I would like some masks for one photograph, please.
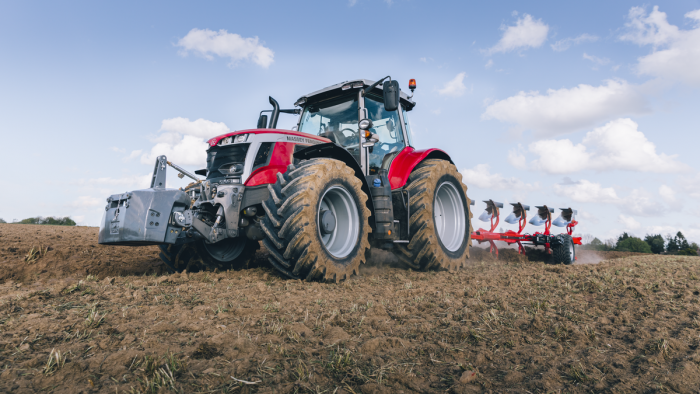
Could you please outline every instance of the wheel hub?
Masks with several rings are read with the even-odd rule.
[[[320,217],[321,226],[321,230],[323,234],[332,234],[336,227],[336,218],[330,210],[322,210]]]

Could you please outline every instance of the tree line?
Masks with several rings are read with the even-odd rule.
[[[609,239],[604,242],[597,238],[590,235],[584,235],[583,249],[606,251],[620,251],[645,253],[698,256],[700,246],[694,242],[690,243],[682,233],[678,231],[675,236],[669,234],[665,238],[660,234],[648,234],[642,239],[629,234],[625,232],[616,239]]]
[[[69,217],[36,217],[24,219],[20,221],[14,220],[13,223],[22,224],[29,224],[52,225],[75,226],[76,222]],[[0,217],[0,223],[8,223],[1,218]]]

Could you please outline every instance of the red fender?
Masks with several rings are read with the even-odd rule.
[[[256,186],[264,184],[275,184],[278,171],[279,172],[285,173],[289,164],[292,162],[292,155],[294,151],[294,143],[280,142],[276,142],[273,151],[271,154],[269,165],[264,166],[253,171],[244,184],[247,186]]]
[[[419,163],[426,159],[442,159],[454,163],[447,153],[438,149],[416,150],[410,146],[403,149],[393,160],[389,169],[388,176],[392,190],[403,187],[406,183],[410,174]]]

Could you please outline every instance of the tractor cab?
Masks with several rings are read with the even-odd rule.
[[[416,105],[411,98],[399,90],[395,80],[382,84],[383,79],[377,82],[362,79],[337,84],[301,97],[295,104],[303,109],[297,126],[299,131],[327,138],[348,151],[360,165],[365,175],[377,175],[382,169],[388,171],[391,162],[406,146],[410,146],[410,131],[406,113]],[[391,86],[391,90],[384,90],[384,85]],[[389,107],[384,104],[387,100],[391,102]]]

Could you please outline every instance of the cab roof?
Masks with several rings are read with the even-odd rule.
[[[351,91],[357,92],[357,89],[370,86],[376,82],[376,81],[365,79],[356,79],[352,80],[348,80],[302,96],[295,102],[294,106],[302,106],[313,98],[313,99],[330,97],[335,96],[346,90]],[[400,93],[400,101],[407,111],[410,111],[416,104],[407,94],[402,91]],[[373,90],[375,93],[382,94],[383,84],[378,84]]]

